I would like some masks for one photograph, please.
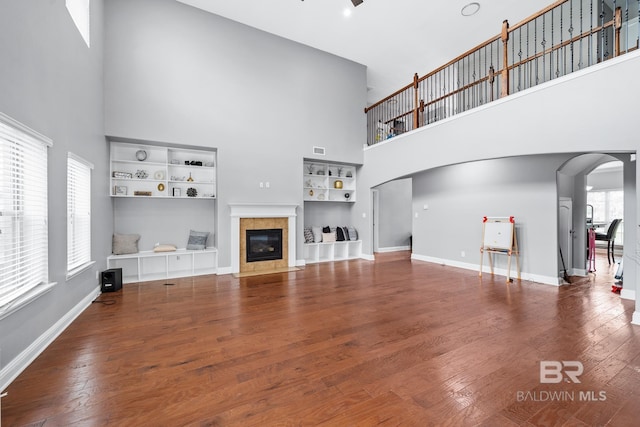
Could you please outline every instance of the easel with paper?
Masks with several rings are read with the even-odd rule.
[[[494,265],[493,254],[503,254],[508,256],[507,279],[507,283],[512,282],[510,277],[511,263],[511,258],[515,255],[517,270],[517,277],[520,281],[519,254],[515,230],[515,220],[513,216],[510,217],[483,217],[483,221],[482,244],[480,250],[481,256],[479,276],[482,276],[483,265],[484,261],[484,252],[488,254],[490,270],[492,275],[494,274]]]

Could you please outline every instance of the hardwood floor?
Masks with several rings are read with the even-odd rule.
[[[111,305],[93,304],[66,331],[11,384],[2,403],[3,426],[268,426],[275,425],[366,426],[373,425],[428,426],[637,425],[640,414],[640,327],[629,325],[635,304],[611,292],[613,269],[600,261],[597,276],[560,288],[523,281],[505,285],[504,277],[485,274],[414,261],[406,253],[380,254],[376,262],[352,261],[311,265],[299,271],[241,278],[229,275],[127,285],[119,293],[103,294],[98,300],[115,302]],[[540,361],[579,361],[585,366],[579,382],[540,383]]]

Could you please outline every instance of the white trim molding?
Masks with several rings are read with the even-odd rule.
[[[412,254],[410,259],[414,260],[421,261],[448,266],[469,270],[474,270],[479,272],[479,264],[464,263],[457,261],[443,259],[437,258],[414,254]],[[558,286],[561,284],[559,278],[539,275],[528,273],[521,273],[521,279],[524,280],[543,284],[547,285]],[[494,268],[494,274],[506,277],[507,273],[506,269]],[[490,270],[489,266],[483,266],[483,273],[487,273],[490,274]],[[511,278],[515,277],[512,273]]]
[[[91,292],[60,319],[3,368],[0,372],[0,390],[4,390],[62,333],[100,294],[100,286],[91,291]]]
[[[388,247],[378,248],[377,252],[380,253],[385,253],[402,251],[411,250],[410,246],[397,246],[395,247]]]
[[[240,218],[288,218],[288,267],[296,267],[297,263],[296,254],[296,216],[297,204],[275,203],[229,203],[231,222],[230,231],[231,269],[231,273],[240,273]]]
[[[635,301],[636,299],[636,291],[634,290],[630,290],[626,289],[623,287],[620,293],[620,297],[623,299]]]

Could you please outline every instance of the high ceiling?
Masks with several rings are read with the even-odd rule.
[[[506,19],[513,25],[551,4],[553,0],[477,0],[481,7],[474,16],[462,16],[461,10],[470,0],[368,0],[356,7],[348,0],[176,0],[184,3],[267,32],[328,52],[367,66],[368,101],[370,105],[412,82],[413,74],[417,72],[421,76],[438,67],[479,44],[500,33],[502,22]],[[345,11],[351,11],[350,16],[345,16]]]

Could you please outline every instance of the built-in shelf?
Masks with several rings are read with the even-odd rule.
[[[110,169],[111,191],[111,197],[138,197],[196,199],[210,199],[216,197],[216,152],[212,150],[205,150],[167,146],[111,141],[111,165]]]
[[[175,251],[165,252],[142,251],[134,254],[112,255],[107,258],[108,268],[122,268],[123,274],[123,283],[139,282],[211,274],[217,274],[217,248],[210,247],[203,250],[193,250],[179,249]]]
[[[326,163],[317,161],[305,160],[303,164],[303,198],[305,202],[355,202],[356,198],[356,166],[338,163]]]
[[[309,264],[314,263],[356,259],[361,257],[362,249],[362,241],[358,240],[353,241],[342,241],[323,243],[305,243],[303,247],[305,263]]]

